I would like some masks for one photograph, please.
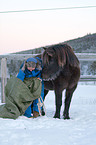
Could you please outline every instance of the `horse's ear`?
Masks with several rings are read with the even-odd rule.
[[[45,50],[48,48],[44,47],[42,48]]]

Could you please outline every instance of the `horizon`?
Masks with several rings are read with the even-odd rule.
[[[53,45],[61,43],[68,41],[74,41],[76,39],[82,38],[87,36],[96,34],[96,33],[91,33],[93,34],[89,33],[90,34],[87,33],[86,35],[75,38],[69,40],[69,39],[58,43],[50,44],[46,45],[33,48],[30,48],[18,51],[13,52],[9,53],[11,52],[7,53],[3,54],[5,53],[1,54],[0,55],[7,55],[20,52],[24,51],[28,51],[33,49],[37,49],[43,47],[50,46],[48,45]]]
[[[89,33],[90,34],[87,33],[86,35],[79,37],[68,40],[63,41],[61,42],[48,45],[44,45],[44,46],[33,48],[29,48],[29,49],[16,52],[16,53],[24,51],[28,51],[34,49],[38,49],[39,48],[48,46],[57,44],[62,43],[69,41],[74,41],[74,40],[82,38],[87,36],[96,34],[96,33],[91,33],[93,34]]]

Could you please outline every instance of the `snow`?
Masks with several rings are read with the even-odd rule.
[[[54,119],[53,117],[55,110],[55,99],[54,92],[50,91],[46,98],[45,102],[46,110],[46,116],[39,117],[34,119],[30,118],[30,119],[23,116],[21,116],[17,119],[16,120],[8,119],[4,119],[0,118],[0,145],[96,145],[96,85],[89,85],[79,84],[75,92],[74,92],[72,101],[70,109],[70,115],[71,119],[69,120],[63,120],[63,115],[62,117],[63,112],[64,96],[63,98],[61,112],[61,119]],[[65,92],[62,93],[65,94]]]

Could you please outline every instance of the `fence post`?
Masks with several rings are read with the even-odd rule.
[[[5,103],[5,86],[7,83],[7,59],[6,58],[2,58],[1,61],[1,102],[4,103]]]

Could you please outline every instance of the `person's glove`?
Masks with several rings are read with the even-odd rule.
[[[26,62],[25,60],[24,63],[21,69],[23,72],[25,70],[25,66]]]

